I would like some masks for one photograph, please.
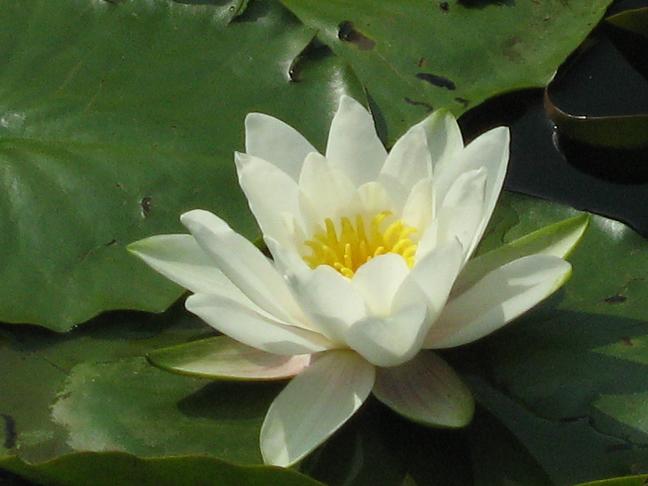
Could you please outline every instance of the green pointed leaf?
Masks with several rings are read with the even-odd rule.
[[[153,234],[180,232],[179,213],[196,207],[215,210],[248,238],[256,233],[254,222],[236,182],[232,151],[243,148],[243,118],[250,111],[267,112],[301,128],[314,144],[322,147],[340,93],[348,92],[362,99],[358,84],[343,63],[322,48],[303,53],[315,34],[274,2],[254,2],[234,21],[230,12],[231,2],[194,6],[161,0],[91,1],[5,0],[0,11],[0,183],[4,189],[0,201],[0,321],[40,324],[61,332],[105,310],[124,308],[160,312],[176,300],[182,291],[125,252],[126,244]]]
[[[582,41],[601,17],[611,2],[607,0],[592,0],[538,2],[480,1],[430,2],[423,0],[396,3],[389,1],[354,1],[282,0],[305,24],[319,30],[319,37],[354,68],[378,108],[377,114],[386,126],[387,139],[391,142],[414,122],[433,109],[448,108],[457,115],[495,95],[518,89],[545,86],[561,63]]]
[[[225,336],[219,336],[190,342],[175,346],[156,350],[148,354],[147,359],[154,365],[162,369],[176,373],[207,378],[226,380],[246,380],[259,381],[288,379],[303,370],[310,362],[310,357],[306,355],[290,356],[275,355],[240,344]]]

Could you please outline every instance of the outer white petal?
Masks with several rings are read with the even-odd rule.
[[[433,352],[423,351],[411,360],[397,367],[389,368],[380,368],[376,370],[376,380],[373,392],[378,399],[397,413],[409,419],[429,426],[454,428],[466,426],[471,420],[474,412],[474,400],[470,391],[460,378],[446,362]]]
[[[518,259],[491,272],[470,288],[447,304],[442,314],[427,336],[425,344],[425,348],[445,348],[458,346],[472,342],[493,332],[546,298],[561,286],[571,275],[571,264],[557,257],[549,255],[533,255]]]
[[[139,257],[155,270],[174,282],[194,293],[213,293],[227,296],[231,298],[249,301],[215,265],[212,259],[206,255],[191,235],[177,234],[175,235],[159,235],[140,240],[129,245],[128,250]]]
[[[293,377],[302,371],[310,364],[312,355],[308,354],[287,356],[269,353],[240,343],[226,336],[218,336],[190,342],[168,348],[159,349],[152,352],[147,355],[148,360],[158,367],[177,373],[213,379],[266,381],[271,380],[279,380]]]
[[[375,374],[374,367],[352,351],[331,351],[320,356],[303,372],[292,380],[273,402],[269,409],[261,429],[260,438],[261,451],[265,463],[282,466],[288,466],[294,464],[322,443],[350,418],[364,402],[373,387]]]
[[[481,230],[488,221],[490,214],[486,206],[489,202],[486,198],[487,176],[484,168],[479,168],[461,174],[447,192],[440,209],[441,214],[447,207],[455,215],[446,221],[446,232],[459,239],[465,250],[464,261],[468,260],[481,237]]]
[[[252,301],[264,310],[282,320],[289,322],[301,322],[302,314],[294,301],[286,284],[267,258],[250,242],[232,230],[224,221],[213,214],[202,210],[195,210],[182,214],[181,221],[193,235],[202,249],[213,259],[220,270]]]
[[[347,344],[370,362],[381,367],[396,366],[412,358],[420,348],[426,335],[427,328],[424,324],[426,317],[426,304],[421,302],[400,309],[385,317],[368,317],[353,324],[349,329],[346,336]]]
[[[469,144],[455,161],[443,165],[435,174],[435,195],[438,201],[442,201],[455,180],[463,173],[484,167],[487,172],[487,179],[484,197],[484,212],[482,222],[477,230],[475,241],[479,242],[489,220],[501,191],[509,159],[509,151],[510,135],[507,127],[498,127],[483,134]]]
[[[429,178],[432,174],[432,161],[430,152],[427,143],[427,138],[425,128],[420,125],[416,125],[408,130],[396,143],[388,155],[381,172],[397,179],[408,190],[412,188],[420,179]]]
[[[247,154],[235,153],[235,159],[240,185],[244,192],[251,210],[264,234],[269,235],[283,244],[290,244],[291,237],[286,230],[285,219],[285,214],[293,215],[297,220],[297,224],[301,225],[300,209],[298,202],[299,187],[292,178],[272,164],[262,159]]]
[[[385,161],[387,153],[376,133],[373,120],[368,111],[358,102],[347,96],[342,96],[338,108],[331,125],[326,151],[326,157],[330,162],[332,167],[345,172],[353,182],[357,186],[369,181],[375,180]]]
[[[315,212],[313,223],[322,224],[325,218],[335,219],[344,215],[354,214],[360,210],[360,201],[356,187],[343,172],[332,167],[324,157],[317,153],[312,153],[307,156],[303,166],[299,181],[299,188],[310,203],[308,212]]]
[[[316,152],[315,148],[296,130],[282,121],[268,115],[257,113],[251,113],[246,116],[245,123],[246,136],[245,140],[246,152],[251,155],[265,160],[276,166],[295,180],[298,180],[302,164],[308,153]]]
[[[409,269],[404,259],[399,255],[390,252],[390,254],[380,255],[359,267],[352,279],[352,283],[362,296],[368,307],[369,312],[375,316],[387,316],[390,312],[393,298],[403,281],[409,273]]]
[[[185,307],[191,312],[195,314],[217,330],[235,340],[252,347],[275,354],[288,355],[294,355],[314,353],[335,347],[332,343],[320,334],[275,320],[235,301],[217,295],[193,294],[186,300]]]

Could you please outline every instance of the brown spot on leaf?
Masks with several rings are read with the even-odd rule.
[[[507,39],[502,45],[502,52],[510,61],[515,63],[519,63],[523,61],[522,55],[518,52],[517,47],[521,42],[521,39],[515,36],[514,36]]]
[[[415,106],[420,106],[425,107],[426,111],[430,112],[434,109],[432,105],[428,103],[427,102],[414,100],[408,97],[404,97],[404,101],[409,104]]]
[[[634,346],[634,344],[631,338],[626,336],[622,337],[621,338],[621,343],[626,346]]]
[[[17,438],[16,427],[15,419],[11,415],[5,414],[0,414],[4,422],[4,428],[5,432],[4,445],[3,443],[5,449],[11,449],[15,447]]]
[[[425,72],[421,72],[416,74],[417,78],[439,87],[445,88],[449,90],[455,90],[456,86],[454,82],[448,78],[438,75],[430,73]]]
[[[355,29],[354,24],[350,21],[342,21],[338,27],[338,38],[343,41],[352,43],[361,50],[372,50],[375,46],[375,41],[366,36],[362,33]]]
[[[611,304],[615,304],[624,303],[627,299],[628,298],[620,294],[616,294],[605,299],[605,302]]]
[[[449,4],[447,1],[443,1],[439,3],[439,7],[444,13],[449,11]]]
[[[144,218],[148,217],[152,209],[152,198],[148,196],[146,196],[141,199],[140,203],[141,213]]]

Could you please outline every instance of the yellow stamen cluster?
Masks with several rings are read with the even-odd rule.
[[[313,253],[303,258],[313,270],[320,265],[330,265],[343,275],[351,278],[359,267],[376,256],[388,253],[394,253],[402,256],[410,268],[414,265],[414,261],[417,245],[410,238],[416,229],[406,224],[401,220],[397,220],[390,223],[386,220],[391,217],[391,212],[383,211],[374,216],[371,220],[360,215],[356,216],[354,221],[347,217],[342,217],[337,227],[330,218],[325,219],[324,224],[325,228],[316,232],[311,240],[304,243]]]

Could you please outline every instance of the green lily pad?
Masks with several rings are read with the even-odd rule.
[[[568,113],[553,103],[549,95],[549,87],[545,93],[545,107],[548,115],[556,125],[560,134],[566,136],[575,141],[598,147],[631,150],[640,150],[648,147],[648,114],[642,114],[607,116],[594,116]]]
[[[632,476],[620,477],[616,478],[606,479],[594,481],[586,483],[582,483],[576,486],[646,486],[648,479],[648,475],[634,475]]]
[[[141,477],[167,477],[165,484],[195,484],[191,473],[178,483],[174,482],[194,466],[205,475],[207,484],[267,484],[274,481],[286,481],[291,484],[315,484],[295,471],[259,466],[258,433],[267,408],[282,386],[220,383],[170,374],[148,364],[143,356],[147,352],[176,343],[197,339],[211,333],[208,327],[181,309],[174,309],[161,316],[150,317],[143,314],[123,313],[107,315],[77,331],[61,336],[31,328],[0,328],[0,411],[2,418],[0,453],[0,467],[26,478],[50,484],[82,484],[92,470],[102,468],[112,471],[105,481],[126,478],[122,484],[142,484]]]
[[[561,484],[632,473],[638,467],[648,467],[645,452],[645,363],[617,348],[648,334],[644,302],[648,291],[643,277],[648,273],[645,240],[620,223],[594,216],[581,244],[570,258],[574,265],[574,276],[560,294],[495,335],[464,349],[450,350],[443,355],[463,376],[480,402],[507,430],[485,419],[480,409],[473,424],[462,431],[439,431],[413,425],[373,400],[334,437],[302,464],[302,471],[324,482],[357,481],[353,484],[373,484],[380,477],[388,484],[422,484],[434,477],[441,484],[471,484],[485,467],[489,451],[482,443],[488,436],[502,461],[501,474],[494,476],[523,484],[543,483],[546,478]],[[191,464],[202,456],[217,477],[234,464],[245,468],[259,463],[258,433],[267,408],[283,384],[218,382],[165,372],[146,363],[144,355],[182,343],[202,343],[214,332],[178,307],[158,316],[136,313],[110,313],[70,333],[59,335],[29,326],[0,326],[0,438],[0,467],[31,479],[54,483],[86,469],[93,460],[135,478],[171,467],[184,470],[183,456]],[[482,246],[485,250],[499,247],[549,223],[574,218],[553,228],[562,230],[575,229],[585,221],[576,211],[553,203],[505,193]],[[522,474],[519,463],[530,464],[529,476]],[[624,401],[624,396],[635,396],[634,402]]]
[[[648,38],[648,7],[642,7],[644,8],[629,9],[610,16],[606,18],[606,22],[616,27],[641,36]]]
[[[469,374],[476,376],[491,389],[476,397],[526,445],[554,482],[569,483],[632,473],[648,467],[645,449],[648,445],[648,409],[645,405],[648,387],[646,362],[630,349],[636,345],[640,347],[648,330],[648,323],[645,303],[648,296],[648,249],[645,239],[623,224],[595,215],[578,248],[570,257],[574,270],[571,281],[555,296],[500,332],[464,350],[456,350],[452,362]],[[575,214],[574,210],[527,197],[506,195],[501,202],[495,217],[495,230],[487,238],[501,242],[511,241],[535,229]],[[507,225],[497,225],[497,220],[509,221]],[[524,419],[518,419],[512,410],[517,410]]]
[[[354,1],[282,0],[305,24],[319,30],[319,37],[339,55],[349,62],[375,102],[379,119],[390,143],[409,126],[433,109],[448,108],[457,115],[495,95],[518,89],[545,86],[559,65],[581,42],[599,20],[611,2],[607,0],[582,0],[566,2],[476,1],[431,2],[423,0],[405,2],[377,1]]]
[[[216,459],[204,457],[186,457],[140,458],[117,452],[81,453],[74,455],[68,455],[46,463],[34,465],[26,463],[14,458],[0,462],[3,467],[25,478],[41,484],[78,486],[87,485],[90,477],[95,486],[134,485],[191,486],[198,484],[208,486],[264,486],[270,484],[279,484],[289,486],[317,486],[322,484],[305,476],[283,469],[258,466],[237,466]]]
[[[322,146],[340,93],[347,92],[362,100],[358,83],[345,65],[324,48],[303,53],[316,32],[300,24],[289,12],[273,2],[254,2],[235,20],[231,13],[232,1],[213,5],[187,5],[161,0],[129,0],[117,3],[83,0],[35,1],[6,0],[0,10],[0,183],[4,189],[0,201],[0,321],[38,324],[63,332],[103,311],[113,309],[164,311],[182,292],[126,253],[124,245],[152,234],[179,232],[178,214],[193,207],[215,210],[248,238],[256,234],[255,225],[236,182],[232,151],[243,148],[243,117],[250,111],[268,112],[302,129],[313,142]],[[298,81],[290,77],[298,69]]]

